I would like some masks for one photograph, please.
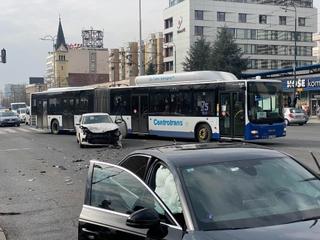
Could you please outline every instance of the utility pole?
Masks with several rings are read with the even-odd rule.
[[[139,0],[139,74],[140,76],[145,74],[144,72],[144,68],[143,57],[144,59],[143,53],[143,49],[142,32],[142,21],[141,12],[142,8],[141,4],[141,0]]]
[[[296,72],[297,64],[297,8],[296,4],[294,0],[290,0],[285,4],[285,8],[281,8],[284,9],[286,11],[294,11],[294,57],[293,72],[294,78],[293,97],[293,101],[291,102],[295,103],[296,102],[297,94],[297,76]],[[295,9],[293,10],[288,10],[288,7],[291,6]]]

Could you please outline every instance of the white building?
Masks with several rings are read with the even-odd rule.
[[[315,59],[312,55],[312,48],[316,45],[312,40],[312,34],[317,31],[317,9],[313,8],[313,0],[297,0],[293,1],[273,0],[264,1],[258,0],[169,0],[169,6],[164,12],[164,64],[166,72],[175,71],[175,67],[178,73],[183,70],[182,64],[190,47],[201,35],[211,42],[215,41],[219,28],[227,27],[234,36],[238,45],[242,48],[245,54],[244,57],[250,58],[249,65],[249,71],[268,70],[286,67],[292,67],[294,64],[294,52],[295,8],[297,15],[297,66],[311,64]],[[283,6],[283,2],[290,3],[287,7]]]
[[[313,35],[313,39],[316,45],[313,49],[313,55],[315,58],[315,63],[320,63],[320,33],[317,33]]]

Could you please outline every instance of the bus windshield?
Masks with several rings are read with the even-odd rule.
[[[276,123],[283,122],[282,104],[281,83],[263,82],[248,82],[248,115],[250,122],[255,123]]]
[[[24,103],[12,103],[11,106],[11,110],[18,110],[20,108],[26,108],[26,104]]]

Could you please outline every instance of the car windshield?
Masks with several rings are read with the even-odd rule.
[[[283,122],[282,106],[282,92],[280,83],[266,82],[265,83],[261,82],[248,82],[248,115],[250,122],[255,123],[264,123]]]
[[[88,116],[84,116],[83,119],[82,123],[85,124],[89,124],[106,123],[112,123],[112,118],[111,120],[110,116],[106,115],[92,115]]]
[[[10,111],[6,112],[0,112],[0,116],[3,117],[15,116],[17,115],[13,112],[8,112]]]
[[[22,114],[26,113],[26,109],[18,109],[18,111],[21,115]]]
[[[182,178],[191,202],[191,206],[194,211],[198,224],[201,230],[210,230],[229,229],[248,228],[281,224],[315,218],[320,218],[320,180],[292,159],[283,157],[285,158],[274,158],[259,160],[230,161],[198,166],[189,166],[181,169]]]

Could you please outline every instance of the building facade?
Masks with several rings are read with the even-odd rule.
[[[315,63],[320,63],[320,33],[317,33],[313,35],[313,40],[315,43],[315,47],[313,49],[313,55],[315,58]]]
[[[216,39],[219,29],[226,27],[230,33],[234,36],[236,42],[243,51],[244,57],[249,59],[249,70],[254,72],[287,67],[291,67],[294,65],[295,41],[297,45],[297,66],[301,66],[311,64],[315,59],[312,55],[312,49],[315,45],[312,39],[312,35],[317,31],[317,10],[313,6],[313,0],[290,0],[286,1],[278,0],[271,1],[251,0],[169,0],[169,6],[164,12],[164,46],[166,46],[164,53],[164,62],[165,72],[171,72],[176,69],[179,72],[183,70],[182,64],[192,44],[200,37],[204,37],[209,41],[213,43]],[[295,21],[297,30],[295,36]]]
[[[103,35],[99,39],[98,44],[91,45],[75,44],[66,44],[63,30],[60,18],[59,21],[58,31],[53,53],[51,51],[47,57],[46,72],[45,77],[49,88],[56,87],[81,86],[104,83],[109,82],[109,52],[101,43]],[[85,44],[89,36],[82,34]],[[91,32],[96,30],[87,30]],[[93,42],[88,40],[91,44]],[[101,35],[101,31],[99,31]]]
[[[150,67],[150,63],[153,66],[155,74],[162,74],[163,72],[163,35],[160,31],[160,33],[153,33],[143,42],[145,43],[144,48],[144,58],[146,73]]]

